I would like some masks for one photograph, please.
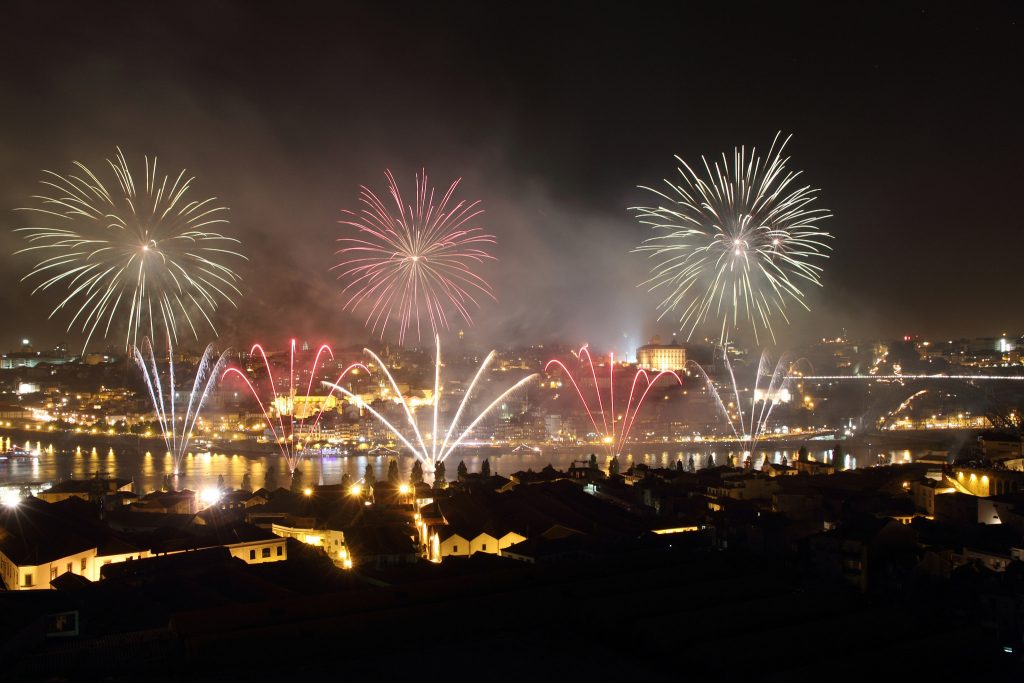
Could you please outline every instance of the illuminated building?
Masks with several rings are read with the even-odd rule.
[[[646,370],[658,372],[667,371],[679,371],[685,369],[686,361],[686,351],[684,347],[674,341],[666,345],[660,344],[660,340],[657,336],[652,339],[650,343],[637,349],[637,362],[640,367]]]

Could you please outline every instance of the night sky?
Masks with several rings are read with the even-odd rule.
[[[0,250],[9,256],[20,244],[9,232],[25,222],[13,209],[27,204],[45,168],[65,172],[75,158],[97,168],[120,146],[136,166],[145,154],[157,155],[164,171],[192,170],[198,195],[219,197],[231,210],[230,233],[242,239],[251,263],[242,267],[244,298],[216,318],[226,343],[277,342],[289,336],[346,343],[367,341],[361,318],[341,312],[340,287],[331,273],[341,208],[355,208],[360,183],[383,191],[386,167],[410,190],[415,171],[424,165],[437,186],[462,176],[462,197],[484,201],[483,227],[498,237],[497,262],[484,268],[501,302],[480,310],[468,337],[482,344],[516,344],[552,340],[626,348],[673,326],[655,323],[657,298],[636,287],[649,272],[646,258],[629,250],[649,234],[626,210],[647,198],[637,187],[673,174],[675,153],[692,162],[744,145],[767,149],[777,130],[794,135],[787,151],[835,217],[824,224],[836,237],[821,289],[810,293],[811,313],[794,311],[792,328],[777,323],[780,345],[847,331],[855,337],[904,335],[977,336],[1024,332],[1021,261],[1024,227],[1019,207],[1024,153],[1021,6],[969,3],[952,8],[904,3],[761,3],[759,10],[695,3],[510,3],[501,11],[492,3],[364,3],[181,3],[156,5],[6,2],[0,56]],[[7,256],[2,272],[0,350],[29,335],[39,347],[60,340],[81,345],[81,334],[64,332],[68,317],[46,321],[57,293],[28,298],[30,258]]]

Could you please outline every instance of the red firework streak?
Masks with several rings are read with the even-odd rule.
[[[265,350],[260,344],[254,344],[250,352],[250,358],[259,355],[267,371],[267,375],[270,385],[270,405],[274,406],[277,412],[276,427],[275,420],[267,410],[267,406],[260,397],[260,393],[244,371],[235,367],[228,368],[222,375],[222,381],[232,373],[240,377],[256,400],[268,426],[283,456],[286,460],[291,474],[297,468],[305,452],[305,438],[314,432],[323,414],[327,402],[326,399],[311,424],[306,417],[295,420],[295,362],[296,342],[293,338],[290,345],[288,396],[287,410],[283,410],[278,403],[280,396],[277,391],[274,375]],[[334,355],[330,345],[324,344],[319,347],[310,370],[310,378],[305,395],[307,405],[309,400],[315,375],[321,358],[325,353],[333,361]],[[345,367],[334,384],[339,384],[352,369],[361,368],[368,372],[367,368],[361,363],[355,363]],[[336,391],[333,387],[327,396],[331,396]]]
[[[452,183],[439,202],[435,204],[435,189],[429,186],[425,170],[416,176],[415,203],[406,205],[391,171],[385,173],[392,202],[387,203],[365,186],[361,187],[359,200],[363,207],[357,212],[345,211],[340,224],[355,227],[359,236],[337,239],[343,246],[336,252],[342,260],[331,269],[339,271],[338,279],[346,282],[342,292],[348,297],[343,306],[345,310],[367,309],[365,324],[382,338],[389,321],[398,321],[398,344],[404,343],[406,333],[414,326],[417,340],[421,338],[421,315],[429,319],[432,332],[436,335],[440,327],[449,328],[448,306],[469,325],[473,325],[469,308],[481,306],[476,298],[482,295],[495,300],[491,285],[473,271],[474,266],[495,258],[485,249],[496,242],[495,237],[470,224],[483,212],[479,201],[468,202],[459,200],[448,206],[461,179]]]
[[[564,363],[557,359],[549,360],[545,367],[545,372],[553,366],[558,366],[574,387],[581,402],[594,428],[611,456],[617,456],[625,444],[641,407],[653,386],[664,376],[672,377],[682,386],[682,379],[673,371],[661,371],[652,377],[645,369],[638,369],[633,377],[625,411],[621,417],[621,428],[616,431],[614,357],[614,353],[609,354],[608,371],[609,385],[607,401],[608,411],[600,389],[596,367],[587,345],[583,345],[576,355],[584,366],[584,372],[588,368],[594,384],[597,406],[601,421],[600,425],[579,384]],[[641,381],[643,386],[635,403],[634,402]]]

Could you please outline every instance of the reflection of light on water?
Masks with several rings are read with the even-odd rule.
[[[0,462],[0,477],[4,482],[17,483],[92,477],[95,472],[134,480],[136,489],[144,492],[159,489],[165,474],[172,474],[173,457],[170,453],[111,449],[104,458],[90,451],[87,445],[70,446],[64,451],[57,449],[52,456],[48,445],[39,459],[33,459],[30,466],[24,462]],[[277,454],[210,453],[183,463],[179,485],[195,490],[214,485],[221,474],[229,487],[239,487],[243,477],[248,472],[252,488],[257,489],[264,485],[268,468],[274,467],[280,485],[285,485],[286,462]],[[593,449],[587,446],[545,449],[543,453],[502,453],[496,449],[467,449],[453,454],[446,463],[450,480],[460,460],[464,461],[470,472],[478,472],[484,459],[489,459],[492,472],[508,476],[517,471],[529,469],[539,471],[549,464],[560,470],[566,470],[572,461],[586,460]],[[735,456],[737,465],[743,465],[739,451],[707,451],[696,444],[665,447],[661,444],[652,444],[646,453],[641,445],[631,452],[620,454],[620,469],[624,471],[634,464],[644,463],[652,467],[674,467],[679,459],[688,468],[691,456],[695,470],[718,466]],[[361,478],[369,462],[379,480],[385,480],[389,458],[360,456],[304,460],[302,465],[305,481],[311,483],[322,479],[327,484],[338,484],[346,472],[355,479]],[[912,462],[915,454],[906,448],[866,453],[870,464]],[[796,451],[758,449],[752,460],[752,467],[759,469],[768,462],[785,460],[791,466],[796,459]],[[404,453],[398,460],[402,477],[407,477],[413,460]],[[849,469],[859,467],[859,456],[847,452]],[[816,450],[810,452],[815,461],[822,462],[828,449]],[[601,468],[608,469],[608,460],[601,458]]]

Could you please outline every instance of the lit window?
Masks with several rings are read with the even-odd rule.
[[[52,581],[56,579],[57,575],[57,568],[55,567],[51,567],[50,570],[50,580]]]

